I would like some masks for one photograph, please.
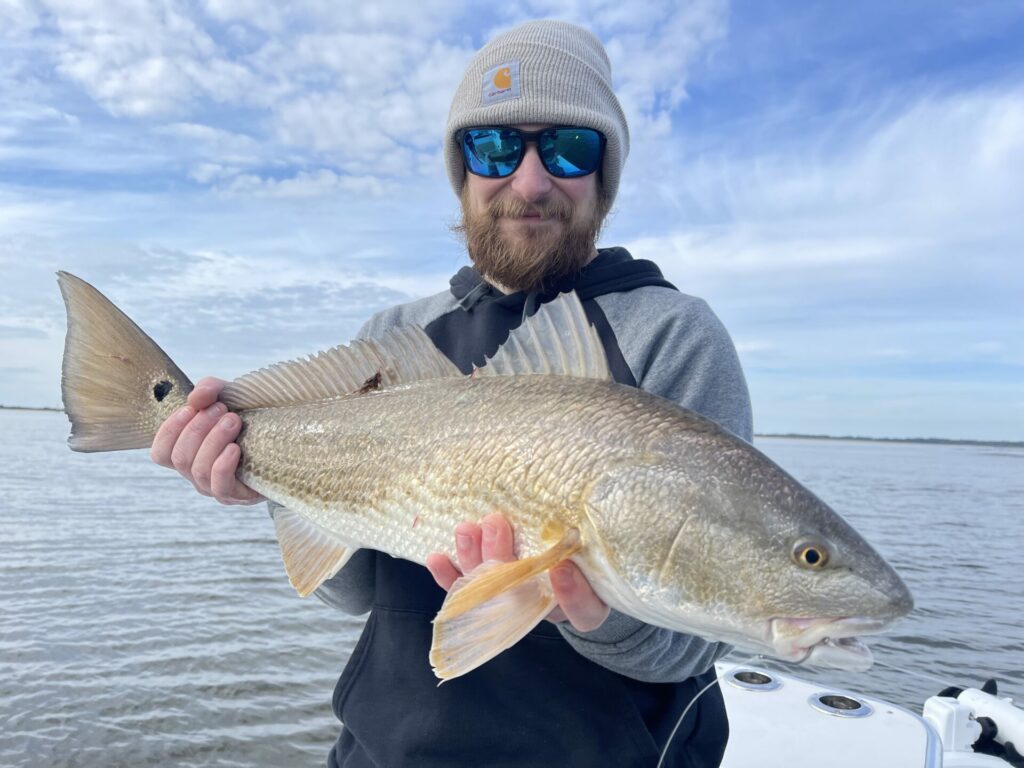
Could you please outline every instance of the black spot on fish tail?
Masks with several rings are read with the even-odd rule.
[[[156,400],[159,402],[163,401],[173,388],[173,382],[166,380],[160,380],[153,388],[153,394]]]

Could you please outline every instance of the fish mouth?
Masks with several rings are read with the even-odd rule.
[[[856,635],[880,632],[889,622],[878,618],[860,617],[843,617],[839,618],[775,618],[770,621],[770,642],[773,647],[773,654],[788,661],[864,672],[872,666],[873,658],[870,650]]]

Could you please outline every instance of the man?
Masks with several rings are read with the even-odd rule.
[[[748,440],[751,435],[749,398],[733,346],[725,330],[703,302],[678,292],[651,262],[633,260],[622,248],[595,249],[597,234],[615,196],[628,147],[627,123],[611,87],[610,65],[600,42],[587,31],[564,22],[527,22],[495,39],[473,57],[452,103],[444,142],[449,178],[462,203],[461,231],[474,266],[460,269],[445,292],[382,312],[366,323],[359,336],[374,337],[397,325],[417,324],[464,373],[483,363],[527,316],[562,292],[575,289],[603,342],[615,380],[664,396],[706,415]],[[371,611],[364,632],[334,692],[334,710],[346,726],[329,758],[330,766],[654,766],[680,714],[698,691],[714,678],[712,663],[727,647],[648,625],[608,609],[571,562],[551,571],[559,607],[520,643],[469,674],[438,687],[427,662],[432,620],[455,577],[485,560],[514,558],[514,532],[497,512],[455,528],[457,564],[436,553],[427,568],[364,549],[317,592],[324,601],[355,614]],[[237,480],[239,418],[215,402],[221,383],[204,379],[190,397],[190,407],[166,422],[153,445],[153,460],[178,469],[203,492],[227,503],[252,503],[260,497]],[[671,744],[666,766],[715,766],[720,761],[728,731],[721,694],[712,687],[690,711]]]

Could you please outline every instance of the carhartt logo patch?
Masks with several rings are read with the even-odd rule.
[[[520,78],[519,61],[515,60],[501,64],[489,70],[484,74],[482,90],[482,106],[517,98],[521,95],[520,90]]]

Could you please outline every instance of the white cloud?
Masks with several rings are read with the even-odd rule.
[[[450,100],[470,52],[435,41],[401,39],[386,35],[366,36],[346,35],[305,40],[296,53],[296,62],[322,73],[325,69],[335,74],[331,87],[315,90],[282,102],[274,118],[278,137],[286,145],[309,148],[328,157],[349,172],[404,176],[417,167],[415,155],[440,145]]]
[[[0,238],[15,238],[26,232],[44,231],[48,223],[71,215],[70,206],[65,203],[44,201],[38,196],[31,196],[19,194],[0,188]],[[0,239],[0,261],[4,260],[5,250]],[[9,257],[12,261],[16,258],[12,253]]]
[[[212,181],[232,175],[235,172],[218,163],[201,163],[189,170],[189,177],[201,184],[207,184]]]
[[[232,70],[231,63],[218,59],[217,47],[209,35],[190,19],[185,8],[173,1],[158,5],[120,0],[93,5],[64,0],[48,0],[46,4],[59,35],[55,52],[58,70],[80,85],[112,114],[136,117],[178,113],[188,108],[201,93],[219,94],[224,92],[225,69]]]
[[[209,164],[215,163],[238,172],[254,170],[262,158],[279,157],[289,150],[299,153],[296,165],[329,164],[348,174],[399,178],[419,174],[425,156],[437,153],[452,93],[475,46],[455,27],[461,6],[452,0],[394,3],[385,10],[368,3],[342,9],[327,0],[310,0],[286,6],[262,6],[247,0],[209,0],[199,7],[181,0],[157,3],[120,0],[90,5],[67,0],[44,0],[45,15],[38,18],[24,6],[16,6],[22,30],[30,23],[46,33],[38,56],[116,118],[134,120],[171,119],[178,132],[165,128],[165,135],[183,135],[183,126],[196,125],[238,136],[238,129],[206,118],[206,113],[223,114],[224,108],[252,110],[258,120],[243,131],[254,143],[229,148],[239,158],[202,156],[203,169],[190,163],[190,178],[212,182]],[[690,62],[724,30],[726,14],[722,0],[698,0],[682,5],[647,2],[624,15],[622,4],[601,0],[573,5],[568,17],[590,26],[607,39],[618,87],[637,136],[669,131],[671,111],[684,96]],[[535,3],[520,12],[503,9],[509,22],[557,11],[544,3]],[[201,145],[224,147],[227,142],[196,133]]]
[[[285,29],[287,12],[285,4],[268,3],[261,0],[204,0],[202,5],[206,13],[212,18],[220,22],[237,22],[270,33],[279,33]]]
[[[718,275],[754,274],[767,271],[773,272],[867,262],[882,262],[896,257],[919,244],[896,238],[810,234],[782,226],[761,227],[756,223],[747,224],[739,222],[729,227],[671,233],[631,239],[626,246],[638,258],[648,258],[691,276],[697,274],[713,276]]]
[[[682,270],[723,275],[842,264],[898,262],[995,241],[1024,243],[1024,220],[1014,211],[1024,197],[1024,178],[1016,169],[1024,167],[1024,92],[995,90],[915,100],[885,123],[852,126],[855,130],[843,134],[847,144],[833,142],[812,152],[799,146],[784,150],[774,148],[764,155],[733,141],[729,154],[708,153],[683,163],[670,180],[639,187],[652,173],[630,168],[632,205],[655,206],[689,221],[686,225],[649,237],[634,237],[629,244],[639,252]],[[939,261],[933,268],[946,269]]]
[[[1008,351],[1006,343],[996,340],[986,340],[984,341],[976,341],[969,346],[970,351],[979,358],[998,359],[1005,359]]]
[[[0,5],[0,37],[16,38],[35,28],[39,22],[38,14],[33,3],[26,0],[1,0]]]
[[[615,89],[626,114],[633,137],[640,141],[649,137],[667,134],[671,129],[671,114],[686,97],[686,89],[693,63],[716,43],[724,39],[728,26],[728,2],[724,0],[692,0],[688,2],[665,2],[661,0],[641,0],[625,3],[620,0],[597,0],[593,2],[567,2],[552,0],[531,0],[522,5],[505,8],[507,27],[530,19],[550,17],[574,22],[589,28],[603,40],[611,62]]]
[[[281,163],[283,159],[274,155],[270,150],[251,136],[198,123],[175,123],[156,127],[153,133],[177,141],[175,151],[177,155],[203,159],[192,167],[188,174],[190,178],[202,184],[263,165],[272,165]]]
[[[608,29],[621,29],[623,23],[626,31],[614,33],[607,45],[609,55],[614,64],[618,94],[638,133],[642,135],[648,127],[653,135],[660,134],[659,119],[666,120],[685,98],[690,69],[696,57],[707,52],[710,45],[724,38],[727,28],[727,4],[718,0],[700,0],[678,6],[670,4],[657,19],[652,6],[631,25],[621,18],[632,14],[633,6],[615,2],[608,17]]]
[[[161,130],[165,136],[185,137],[187,126],[205,125],[205,134],[192,127],[193,138],[208,146],[227,144],[214,130],[239,136],[236,128],[200,117],[210,113],[233,120],[236,109],[251,109],[258,118],[245,133],[266,151],[258,153],[250,142],[230,150],[249,154],[246,159],[204,158],[240,169],[253,166],[252,155],[280,156],[289,150],[326,159],[348,173],[403,177],[419,171],[419,153],[433,152],[441,140],[449,99],[471,50],[442,41],[457,4],[441,0],[389,6],[386,13],[371,7],[341,9],[333,3],[305,2],[283,10],[265,9],[243,0],[219,0],[199,9],[183,0],[150,3],[121,0],[90,6],[68,0],[46,0],[46,14],[38,18],[23,8],[17,16],[24,46],[15,45],[7,79],[14,84],[25,71],[32,49],[37,71],[42,62],[90,97],[115,119],[144,120],[167,118],[178,121]],[[243,28],[275,30],[274,37],[244,33]],[[27,32],[35,26],[43,43],[28,44]],[[249,45],[233,46],[231,42],[244,38]],[[231,24],[235,32],[218,28],[217,24]]]
[[[156,132],[192,141],[196,141],[213,146],[218,149],[223,149],[229,147],[236,147],[241,144],[247,147],[254,147],[256,142],[250,137],[242,134],[221,129],[202,124],[181,122],[158,127]]]
[[[769,356],[777,352],[779,348],[777,343],[773,340],[748,338],[746,339],[737,339],[734,341],[737,352],[744,356],[755,356],[762,355]]]
[[[292,177],[283,179],[265,178],[250,174],[243,174],[236,176],[217,188],[222,194],[262,197],[291,198],[316,197],[335,194],[342,194],[372,197],[380,197],[396,191],[395,187],[373,176],[354,176],[340,175],[328,169],[320,169],[312,172],[301,172]]]

